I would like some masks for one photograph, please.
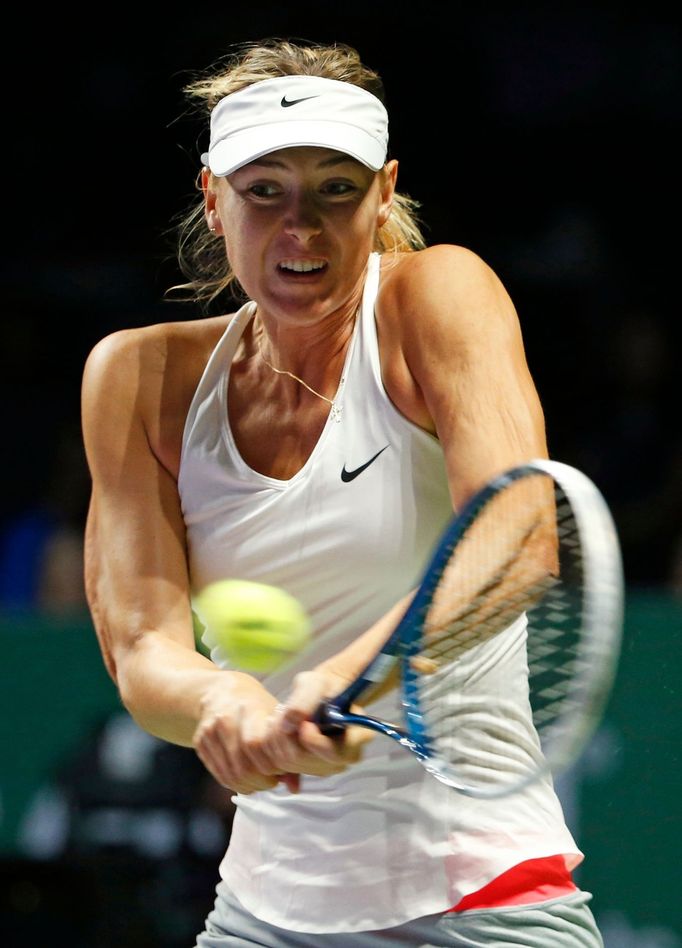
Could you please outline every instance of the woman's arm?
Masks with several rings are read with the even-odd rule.
[[[514,305],[496,273],[474,253],[458,246],[442,245],[404,256],[394,273],[388,272],[380,309],[385,316],[379,337],[393,334],[390,364],[382,364],[388,393],[406,415],[439,438],[444,451],[454,508],[459,509],[488,479],[517,464],[547,455],[543,411],[527,364],[519,321]]]
[[[163,739],[194,748],[211,773],[223,784],[245,793],[274,786],[287,768],[262,750],[262,736],[277,702],[256,679],[236,671],[222,671],[195,650],[184,528],[175,478],[160,461],[155,439],[162,402],[162,387],[167,376],[164,341],[158,327],[114,334],[97,345],[87,361],[83,381],[82,409],[84,441],[92,479],[92,496],[86,534],[86,591],[105,664],[120,693],[124,705],[142,728]],[[327,758],[288,754],[288,763],[299,772],[328,773],[341,770],[356,757],[323,738],[319,743]]]
[[[174,480],[154,455],[145,420],[153,413],[158,396],[159,368],[152,363],[159,360],[146,338],[135,332],[117,333],[100,342],[89,356],[83,377],[82,410],[84,442],[92,480],[92,493],[86,533],[85,573],[87,595],[105,664],[119,690],[123,702],[141,726],[164,739],[187,746],[191,745],[205,690],[213,685],[217,669],[194,650],[183,524]]]

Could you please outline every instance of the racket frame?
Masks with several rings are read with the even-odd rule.
[[[440,781],[467,795],[490,798],[506,796],[510,788],[475,788],[465,784],[433,753],[418,699],[418,684],[422,673],[412,667],[410,660],[418,653],[422,628],[434,591],[455,547],[477,515],[496,494],[523,478],[541,473],[549,475],[569,500],[580,534],[590,539],[582,548],[584,585],[581,625],[590,629],[593,642],[598,642],[603,661],[599,667],[586,663],[591,675],[582,684],[584,704],[562,723],[562,752],[512,787],[514,792],[548,773],[563,769],[574,761],[596,727],[611,689],[619,657],[623,612],[623,570],[617,534],[608,506],[598,489],[586,475],[569,465],[552,460],[535,459],[511,469],[494,478],[473,496],[448,524],[423,574],[416,592],[404,615],[385,644],[353,682],[340,694],[322,703],[314,718],[324,733],[331,735],[340,734],[347,726],[358,725],[388,736],[413,753],[425,768]],[[362,694],[385,679],[397,661],[400,665],[403,716],[405,724],[401,726],[366,715],[351,712],[350,708]]]

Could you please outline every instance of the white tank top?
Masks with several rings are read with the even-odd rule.
[[[452,511],[443,454],[438,441],[403,417],[388,398],[382,383],[374,310],[379,281],[379,254],[371,255],[360,309],[335,401],[340,411],[331,413],[312,453],[300,471],[286,482],[255,472],[241,458],[231,434],[227,411],[228,372],[242,333],[255,312],[255,303],[246,303],[233,318],[209,360],[191,404],[185,427],[178,484],[187,531],[191,582],[195,590],[216,579],[237,577],[280,585],[300,600],[312,619],[315,634],[309,648],[263,682],[274,695],[284,698],[295,674],[330,657],[363,632],[418,583],[428,555]],[[520,861],[563,852],[570,867],[583,858],[564,824],[560,805],[549,783],[539,783],[506,801],[482,801],[464,797],[435,780],[407,753],[388,738],[378,736],[367,746],[362,762],[333,778],[303,777],[301,793],[292,796],[285,788],[235,798],[237,810],[221,874],[241,903],[256,916],[283,929],[311,932],[348,932],[384,928],[447,909]],[[506,632],[495,667],[496,681],[523,680],[523,627]],[[373,714],[399,720],[398,698],[394,692],[370,706]],[[210,656],[220,667],[230,667],[219,647]],[[487,671],[479,675],[481,689],[495,688]]]

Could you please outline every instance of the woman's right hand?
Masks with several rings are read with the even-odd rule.
[[[275,787],[283,773],[269,754],[262,752],[269,722],[277,705],[276,699],[255,679],[248,675],[233,671],[217,673],[201,699],[201,716],[193,738],[193,746],[201,761],[214,778],[223,786],[239,793],[247,794]]]

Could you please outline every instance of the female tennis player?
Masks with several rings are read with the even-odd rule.
[[[342,742],[323,735],[310,718],[318,703],[356,676],[401,616],[435,540],[450,514],[490,477],[515,464],[546,455],[543,415],[526,363],[516,311],[498,278],[474,252],[455,246],[424,247],[410,200],[396,191],[397,163],[387,155],[388,123],[379,77],[350,49],[274,41],[246,47],[188,87],[210,114],[210,143],[202,161],[202,200],[183,233],[181,263],[195,270],[188,287],[196,300],[214,297],[236,280],[248,299],[236,313],[115,333],[94,347],[83,375],[83,424],[93,488],[87,535],[86,587],[105,662],[132,717],[152,734],[195,749],[215,780],[236,794],[237,812],[212,911],[197,946],[316,946],[434,945],[601,946],[586,894],[573,884],[570,871],[582,860],[548,780],[503,800],[468,799],[437,781],[394,743],[351,727]],[[260,678],[208,660],[194,648],[191,594],[226,576],[280,585],[301,601],[315,625],[312,645],[283,669]],[[521,674],[517,651],[498,654],[494,670],[477,667],[470,683],[483,705],[494,682]],[[449,156],[442,150],[432,160],[445,197],[456,179]],[[388,691],[371,708],[385,718],[395,713],[396,693]]]

